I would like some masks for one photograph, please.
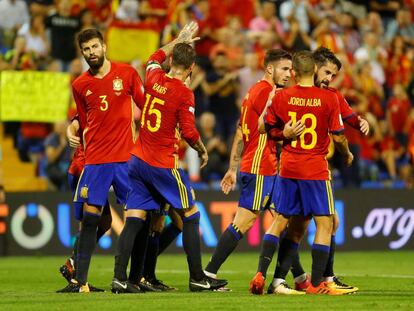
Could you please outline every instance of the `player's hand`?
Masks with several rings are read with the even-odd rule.
[[[180,32],[178,36],[178,40],[179,40],[186,43],[191,43],[195,41],[200,39],[199,37],[195,37],[195,34],[198,32],[199,28],[198,24],[196,22],[192,21],[184,26],[182,30]]]
[[[234,190],[236,185],[236,172],[232,170],[229,169],[226,173],[221,182],[221,188],[223,192],[223,193],[227,195],[230,191]]]
[[[208,162],[208,153],[206,152],[202,152],[204,153],[199,153],[200,163],[200,169],[206,166]]]
[[[80,144],[80,138],[77,134],[77,130],[76,129],[73,125],[73,123],[67,127],[66,135],[69,142],[70,147],[75,148],[77,148]]]
[[[350,167],[352,164],[354,157],[352,153],[350,151],[345,158],[345,163],[347,167]]]
[[[358,117],[359,122],[360,126],[360,130],[364,135],[368,135],[369,133],[369,125],[368,121],[360,117]]]
[[[283,130],[283,134],[285,138],[290,139],[294,139],[299,136],[301,135],[305,128],[305,126],[301,121],[294,123],[296,124],[292,126],[292,120],[289,120],[285,125]]]

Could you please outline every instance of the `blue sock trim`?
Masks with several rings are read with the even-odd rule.
[[[318,244],[313,244],[312,246],[312,250],[319,250],[324,252],[329,253],[330,249],[330,246]]]
[[[199,211],[194,214],[188,217],[183,217],[183,222],[188,222],[195,219],[198,220],[200,219],[200,213]]]
[[[265,234],[263,238],[263,241],[267,241],[271,242],[275,244],[278,244],[279,242],[279,238],[276,236],[269,234]]]
[[[227,227],[227,231],[229,231],[234,236],[237,241],[238,241],[242,238],[242,234],[239,232],[234,228],[232,223]]]
[[[297,250],[299,246],[299,244],[294,242],[293,241],[288,239],[284,239],[284,243],[286,243],[286,244],[289,249],[293,249]]]

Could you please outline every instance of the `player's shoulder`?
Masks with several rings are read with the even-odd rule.
[[[84,72],[72,82],[72,86],[74,89],[78,89],[82,87],[89,79],[90,81],[91,76],[89,72],[90,71],[86,71]]]
[[[273,88],[273,86],[268,82],[264,80],[260,80],[251,87],[249,93],[254,94],[260,94],[267,91],[270,93],[270,92]]]
[[[134,72],[136,71],[134,67],[133,68],[130,64],[118,62],[112,62],[111,60],[111,65],[113,68],[113,70],[125,73],[125,72],[129,73]]]

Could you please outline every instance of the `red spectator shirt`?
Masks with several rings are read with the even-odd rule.
[[[395,133],[402,133],[404,132],[408,117],[411,105],[408,99],[404,100],[398,99],[394,97],[391,97],[388,102],[387,106],[387,110],[390,112],[391,118],[392,128],[394,129]]]
[[[138,107],[142,110],[141,125],[137,141],[133,150],[132,154],[136,156],[152,166],[163,168],[178,168],[178,153],[180,135],[191,145],[197,142],[200,137],[195,125],[195,119],[194,112],[195,108],[193,92],[185,86],[183,82],[166,74],[161,68],[160,64],[162,64],[166,58],[165,52],[159,50],[150,57],[146,68],[145,91],[145,104]]]
[[[142,82],[135,69],[129,65],[111,62],[111,67],[109,72],[102,78],[97,78],[88,71],[84,73],[72,83],[73,93],[79,116],[80,126],[83,130],[83,142],[85,154],[85,164],[96,164],[122,162],[128,161],[130,157],[130,152],[135,141],[135,127],[133,115],[134,102],[138,105],[142,105],[143,100],[143,87]]]
[[[267,134],[260,134],[258,131],[258,120],[264,109],[269,95],[273,88],[271,84],[265,80],[261,80],[250,88],[242,103],[242,108],[240,122],[239,124],[242,130],[244,146],[242,156],[240,167],[241,172],[264,175],[268,176],[277,174],[277,162],[276,153],[272,150],[274,147],[274,141],[270,139],[267,139]]]
[[[326,158],[330,141],[329,132],[336,134],[344,130],[339,108],[339,103],[336,95],[330,91],[318,88],[314,86],[310,87],[304,87],[298,85],[282,90],[276,93],[265,117],[266,124],[271,127],[282,124],[292,120],[293,124],[300,120],[305,123],[306,129],[297,140],[284,142],[280,161],[280,176],[286,178],[310,180],[326,180],[330,179],[330,174]]]

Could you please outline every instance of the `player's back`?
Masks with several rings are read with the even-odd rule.
[[[264,175],[274,175],[277,171],[277,163],[276,154],[272,148],[274,148],[274,142],[267,139],[267,134],[260,134],[258,131],[258,120],[264,109],[269,95],[273,88],[271,84],[265,80],[261,80],[250,88],[250,89],[243,101],[240,121],[240,125],[242,130],[244,147],[240,167],[241,172]]]
[[[326,157],[330,141],[329,134],[343,131],[342,121],[339,112],[339,105],[337,97],[333,92],[315,87],[304,87],[297,85],[276,93],[273,102],[277,117],[285,123],[291,120],[293,124],[299,121],[305,124],[306,128],[296,141],[284,142],[281,158],[281,170],[280,175],[287,178],[308,179],[330,179]]]
[[[191,90],[186,87],[182,81],[172,77],[167,74],[161,69],[154,69],[147,77],[145,84],[145,103],[142,109],[140,128],[136,145],[132,153],[147,163],[156,167],[171,168],[178,168],[178,158],[177,154],[178,146],[178,141],[180,137],[180,128],[179,121],[180,109],[185,109],[187,112],[194,113],[194,96]]]

